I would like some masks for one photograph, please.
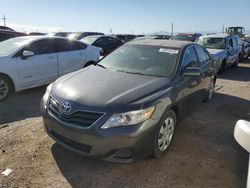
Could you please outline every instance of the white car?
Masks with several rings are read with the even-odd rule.
[[[250,153],[250,123],[249,121],[242,120],[238,120],[235,126],[234,132],[234,136],[237,142],[249,153]],[[249,155],[249,164],[248,169],[247,186],[245,187],[250,188],[250,154]]]
[[[19,37],[7,40],[0,43],[0,101],[5,100],[11,91],[15,91],[15,92],[34,87],[45,85],[51,83],[59,77],[65,74],[78,70],[96,62],[99,61],[101,49],[81,42],[80,41],[70,40],[66,38],[42,36],[26,36],[24,37]]]

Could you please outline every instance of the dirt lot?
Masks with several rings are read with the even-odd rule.
[[[235,123],[238,119],[246,119],[250,120],[250,60],[240,64],[237,70],[229,69],[219,78],[217,84],[223,87],[216,92],[214,100],[209,104],[201,104],[182,121],[179,125],[175,139],[171,148],[164,158],[160,160],[155,160],[150,158],[128,165],[124,165],[105,162],[98,160],[86,158],[74,153],[68,151],[56,144],[46,135],[43,128],[39,110],[40,99],[45,89],[44,87],[29,90],[15,94],[8,100],[0,104],[0,139],[0,170],[7,168],[13,169],[13,173],[7,177],[3,177],[0,173],[0,187],[104,187],[212,187],[223,187],[227,188],[232,187],[240,188],[245,186],[247,172],[248,154],[235,141],[233,137],[233,130]]]

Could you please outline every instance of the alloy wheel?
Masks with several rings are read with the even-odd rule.
[[[174,134],[175,124],[174,119],[172,117],[168,117],[164,122],[159,132],[158,139],[158,147],[160,151],[165,151],[167,149],[171,142]]]

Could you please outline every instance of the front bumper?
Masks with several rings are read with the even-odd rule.
[[[106,129],[100,129],[100,127],[103,123],[103,121],[96,122],[93,126],[84,129],[64,123],[59,120],[49,113],[45,108],[43,104],[41,104],[41,109],[46,130],[49,136],[57,142],[57,143],[70,150],[76,152],[85,156],[94,157],[100,158],[109,161],[127,163],[142,159],[151,154],[153,149],[154,140],[156,128],[158,123],[158,120],[149,119],[141,124],[123,127],[119,127]]]

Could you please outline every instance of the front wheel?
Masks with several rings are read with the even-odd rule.
[[[0,75],[0,102],[6,99],[10,93],[10,87],[9,80],[4,77],[1,77]]]
[[[238,56],[236,60],[232,66],[234,68],[238,68],[239,61],[240,57]]]
[[[215,85],[216,79],[215,78],[210,81],[208,90],[206,98],[205,97],[204,102],[208,103],[212,101],[213,98]]]
[[[170,146],[172,142],[175,132],[176,125],[177,121],[176,113],[172,110],[168,110],[164,115],[161,121],[160,122],[156,132],[154,142],[153,157],[158,158],[162,158]]]

